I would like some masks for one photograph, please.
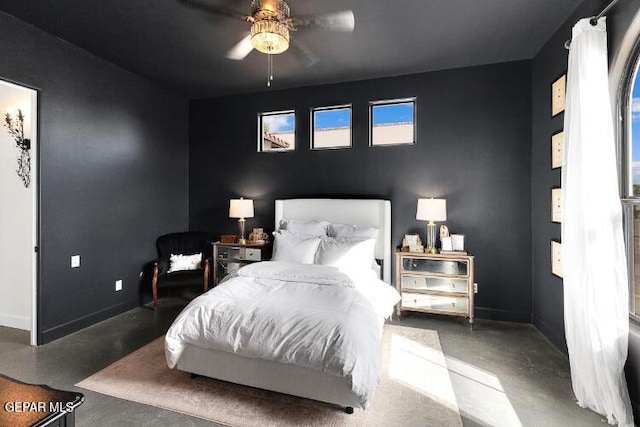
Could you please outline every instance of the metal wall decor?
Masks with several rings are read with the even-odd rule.
[[[4,125],[8,132],[14,140],[16,144],[16,146],[20,151],[17,161],[17,167],[16,172],[26,188],[28,188],[30,184],[31,161],[30,154],[30,147],[31,149],[30,139],[24,137],[24,121],[25,117],[21,109],[19,109],[14,119],[10,113],[5,113],[5,121]]]

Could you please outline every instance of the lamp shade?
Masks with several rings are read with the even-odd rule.
[[[240,199],[230,199],[229,218],[250,218],[254,217],[254,209],[253,200],[240,198]]]
[[[446,199],[440,199],[431,198],[427,199],[418,199],[416,218],[417,220],[432,221],[446,221],[447,217],[446,212]]]

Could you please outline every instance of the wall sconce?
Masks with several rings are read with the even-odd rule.
[[[446,221],[446,199],[438,199],[430,198],[428,199],[418,199],[416,218],[418,220],[428,221],[426,241],[427,245],[425,252],[430,253],[437,253],[436,247],[436,236],[435,229],[436,231],[435,221]]]
[[[245,218],[250,218],[254,217],[254,209],[253,200],[240,198],[241,199],[231,199],[230,201],[229,218],[239,218],[240,235],[239,244],[246,244],[247,242],[245,238]]]
[[[15,119],[10,113],[5,113],[5,121],[4,125],[8,132],[14,140],[16,144],[16,146],[20,151],[17,161],[18,165],[16,171],[19,177],[22,181],[25,187],[28,188],[30,184],[31,161],[30,156],[30,139],[25,138],[24,133],[24,119],[25,117],[22,110],[18,109]]]

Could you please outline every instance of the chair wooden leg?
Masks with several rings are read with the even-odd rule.
[[[209,261],[210,260],[206,259],[204,261],[204,292],[206,292],[208,291],[209,279]]]
[[[158,300],[157,289],[158,269],[158,264],[154,263],[153,269],[152,288],[154,305],[154,309],[158,308],[158,303],[157,298]]]

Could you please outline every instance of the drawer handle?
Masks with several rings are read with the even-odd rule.
[[[451,283],[451,287],[454,288],[455,288],[455,284],[453,283]]]
[[[455,303],[453,301],[452,303],[452,307],[455,307]]]
[[[412,264],[413,268],[417,268],[417,263],[413,262],[415,263]]]
[[[417,303],[417,299],[414,299],[414,303]]]

